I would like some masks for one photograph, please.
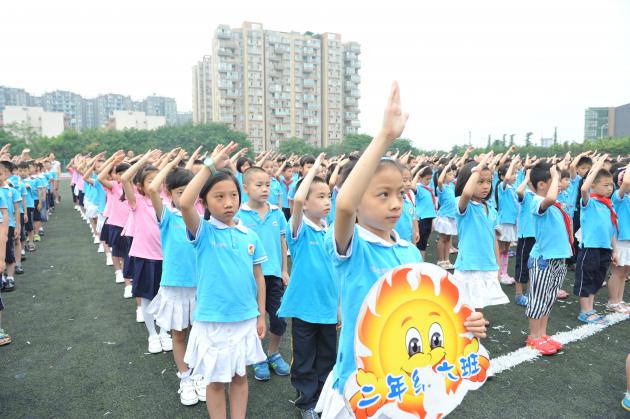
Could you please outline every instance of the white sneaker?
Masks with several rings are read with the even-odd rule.
[[[513,278],[508,275],[501,275],[500,279],[500,283],[506,285],[511,285],[515,283],[516,282],[514,278]]]
[[[178,392],[180,396],[180,401],[183,405],[188,406],[194,405],[198,403],[199,399],[194,384],[190,378],[186,378],[188,379],[181,380]]]
[[[25,256],[26,253],[24,247],[21,251],[21,255],[24,256]]]
[[[125,286],[123,296],[126,299],[132,298],[132,287],[130,284],[129,286]],[[144,321],[142,318],[142,322]]]
[[[144,323],[144,319],[142,311],[140,307],[139,306],[136,310],[136,322],[140,323]]]
[[[115,283],[124,283],[124,279],[122,271],[116,271],[115,276]]]
[[[172,339],[171,337],[168,333],[164,333],[159,335],[161,343],[162,349],[164,351],[172,351]]]
[[[113,261],[111,253],[107,253],[106,256],[106,266],[113,266]]]
[[[455,269],[455,266],[449,261],[443,261],[443,263],[441,267],[446,270],[451,270]]]
[[[104,253],[104,248],[103,244],[99,242],[100,243],[98,248],[97,251],[99,253]],[[95,240],[96,242],[96,239]]]
[[[148,338],[148,352],[153,354],[160,353],[161,353],[163,349],[161,344],[161,340],[159,336],[157,335],[153,335]]]
[[[198,376],[193,378],[195,388],[199,401],[206,402],[206,386],[203,380],[203,377]]]

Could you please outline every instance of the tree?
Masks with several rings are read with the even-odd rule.
[[[526,135],[525,142],[525,146],[527,147],[531,147],[532,143],[531,142],[531,137],[533,134],[533,132],[527,132]]]
[[[317,155],[320,151],[318,148],[309,143],[302,139],[294,138],[289,139],[289,140],[281,142],[278,150],[280,153],[288,156],[292,154],[298,155]]]

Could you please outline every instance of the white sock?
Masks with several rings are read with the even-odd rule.
[[[145,324],[147,328],[150,337],[156,335],[157,335],[155,324],[155,320],[153,314],[148,312],[148,307],[151,302],[150,300],[141,297],[141,308],[143,315]]]
[[[184,380],[190,378],[191,376],[192,370],[190,369],[186,370],[188,371],[182,372],[177,372],[177,377],[181,379],[179,380]]]

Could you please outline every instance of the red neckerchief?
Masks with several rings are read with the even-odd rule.
[[[420,186],[430,192],[433,202],[434,209],[435,208],[437,208],[436,198],[435,196],[432,188],[423,184],[420,184]]]
[[[618,233],[618,218],[616,213],[612,205],[611,200],[612,199],[608,198],[602,197],[594,193],[590,193],[590,198],[595,200],[598,201],[603,204],[609,209],[612,223],[615,228],[615,229]]]
[[[287,193],[288,194],[290,187],[290,186],[292,182],[292,178],[289,178],[289,182],[287,184],[287,179],[283,178],[283,182]]]
[[[570,246],[573,251],[573,243],[574,241],[572,231],[571,219],[564,209],[563,209],[561,204],[557,201],[555,201],[552,205],[559,209],[563,217],[566,231],[568,236]]]
[[[415,195],[410,191],[408,191],[407,194],[407,198],[414,206],[415,208]]]

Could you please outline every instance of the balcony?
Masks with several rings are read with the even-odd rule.
[[[354,74],[349,77],[350,81],[354,82],[355,83],[360,83],[361,79],[361,78],[358,74]]]
[[[361,96],[360,93],[361,92],[357,89],[352,89],[349,94],[351,97],[358,98]]]
[[[242,96],[241,95],[241,91],[237,89],[228,89],[226,92],[225,96],[228,97],[234,97],[234,98]]]
[[[314,64],[312,63],[305,63],[303,67],[303,71],[305,72],[309,72],[309,73],[313,71],[314,69]]]
[[[308,87],[310,88],[315,87],[316,83],[314,79],[304,79],[303,84],[304,87]]]
[[[218,28],[216,32],[216,36],[220,39],[232,39],[232,31],[228,28]]]

